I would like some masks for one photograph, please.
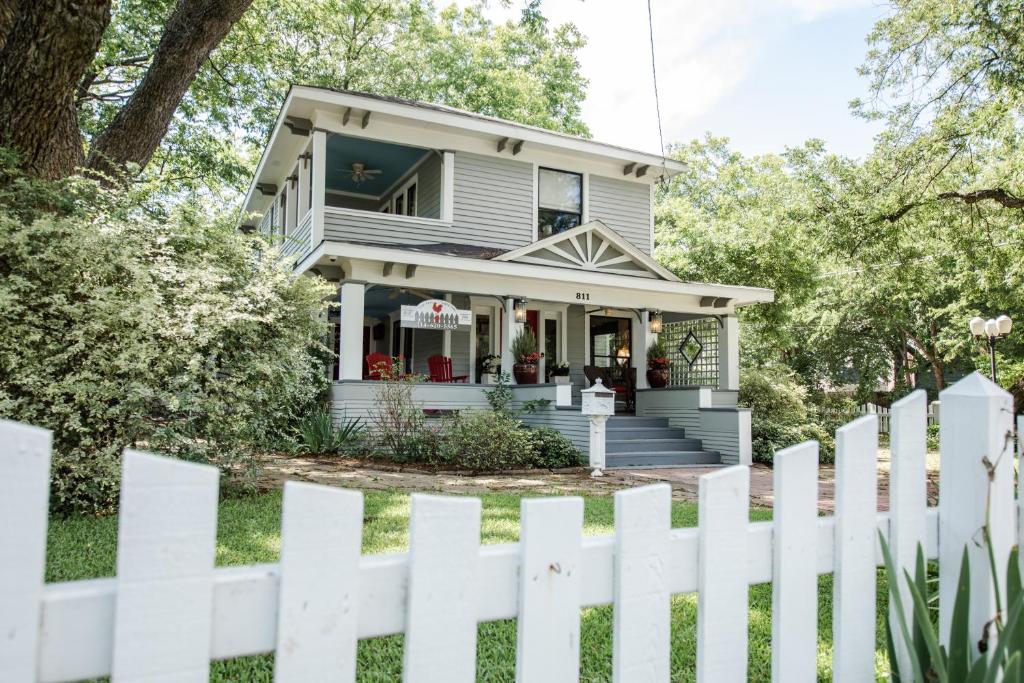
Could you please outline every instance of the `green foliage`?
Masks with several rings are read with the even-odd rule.
[[[442,430],[444,440],[435,464],[474,471],[491,471],[524,467],[532,463],[535,457],[533,442],[529,432],[521,427],[521,423],[517,418],[505,413],[481,411],[468,411],[464,413],[456,413],[444,419]]]
[[[738,404],[752,409],[752,452],[754,461],[771,464],[777,451],[808,440],[817,440],[819,444],[819,461],[825,463],[834,461],[834,430],[823,424],[818,410],[811,402],[806,388],[799,384],[791,373],[782,367],[768,370],[745,370],[741,376]]]
[[[525,326],[513,340],[511,344],[511,352],[516,362],[526,364],[534,364],[539,361],[538,344],[536,337],[532,330],[529,326]]]
[[[918,544],[914,577],[904,569],[903,576],[911,602],[911,624],[907,623],[902,595],[898,589],[900,578],[884,535],[879,533],[888,579],[889,592],[896,618],[889,617],[887,621],[889,659],[894,681],[955,683],[961,681],[1021,681],[1021,661],[1024,656],[1024,594],[1019,567],[1017,548],[1011,552],[1006,573],[1006,610],[1002,610],[998,578],[993,576],[998,613],[992,622],[985,625],[982,633],[971,633],[969,628],[971,596],[971,571],[967,548],[963,551],[947,644],[940,644],[932,606],[937,597],[929,591],[922,547]],[[911,671],[899,671],[894,644],[897,638],[903,643],[910,660]],[[989,653],[990,629],[1000,634],[995,648]]]
[[[583,454],[569,439],[556,429],[541,426],[530,428],[528,432],[532,445],[532,455],[531,464],[536,467],[554,469],[579,466],[583,461]]]
[[[120,451],[131,446],[214,464],[236,474],[250,467],[252,450],[290,435],[299,416],[307,414],[325,387],[322,313],[329,288],[319,278],[295,278],[266,246],[235,232],[230,222],[195,216],[183,208],[160,220],[130,209],[129,199],[108,195],[89,183],[38,184],[3,168],[5,204],[0,204],[0,416],[54,430],[52,503],[59,510],[102,511],[116,503]],[[19,201],[19,197],[57,200],[48,206]]]
[[[436,451],[436,436],[433,430],[427,426],[423,409],[413,401],[413,387],[424,380],[421,376],[413,374],[403,374],[400,370],[404,365],[400,358],[395,358],[390,371],[382,364],[380,368],[381,381],[377,383],[371,417],[374,435],[374,450],[377,455],[398,462],[411,462],[431,457]]]
[[[356,418],[343,420],[340,426],[335,425],[328,407],[320,407],[300,420],[298,428],[302,449],[309,453],[316,454],[335,454],[352,448],[360,442],[364,427],[360,418]]]
[[[659,369],[668,368],[670,364],[667,348],[663,339],[659,336],[652,341],[647,349],[647,364],[649,369]]]
[[[496,413],[505,413],[509,412],[509,407],[513,399],[513,395],[509,380],[510,380],[508,373],[499,373],[496,384],[492,388],[483,390],[485,397],[492,411]]]
[[[291,84],[305,84],[357,90],[439,103],[568,133],[587,134],[580,108],[586,85],[577,56],[585,41],[573,25],[549,26],[537,0],[527,4],[518,20],[496,23],[483,16],[486,3],[479,2],[460,8],[452,4],[439,10],[431,0],[257,0],[204,63],[185,96],[148,171],[169,191],[202,189],[215,194],[241,190],[247,182]],[[112,20],[98,51],[85,95],[79,98],[80,122],[87,136],[97,134],[112,118],[144,76],[171,7],[165,0],[141,0],[115,3]]]

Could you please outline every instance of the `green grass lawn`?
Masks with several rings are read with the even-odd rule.
[[[277,492],[224,500],[219,509],[217,564],[223,566],[278,561],[280,542],[281,495]],[[117,521],[116,517],[52,519],[48,544],[46,581],[50,582],[112,576],[115,570]],[[363,553],[395,552],[406,549],[408,540],[409,494],[393,492],[366,491]],[[612,610],[609,606],[582,610],[581,681],[611,680]],[[478,681],[513,681],[516,641],[514,620],[480,624],[478,643]],[[672,681],[689,681],[695,679],[696,653],[696,595],[682,595],[672,598]],[[751,586],[749,625],[749,678],[754,681],[770,681],[771,593],[769,584]],[[402,636],[392,636],[359,642],[357,680],[371,682],[400,680],[402,656]],[[482,543],[514,542],[518,540],[520,495],[492,494],[483,495]],[[213,663],[211,681],[272,681],[272,654]],[[831,680],[831,575],[819,579],[819,628],[818,671],[820,680]],[[613,499],[609,497],[585,498],[584,534],[593,535],[613,533]],[[677,502],[672,507],[673,527],[696,526],[697,505]],[[881,680],[886,674],[883,621],[879,621],[876,669]],[[751,520],[770,520],[771,510],[754,509]],[[884,606],[884,581],[879,577],[879,604]]]

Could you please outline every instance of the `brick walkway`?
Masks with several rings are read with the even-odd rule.
[[[263,461],[264,471],[261,483],[264,488],[278,488],[286,478],[363,489],[387,489],[422,492],[475,494],[488,492],[527,493],[534,495],[609,495],[621,488],[663,481],[672,485],[674,499],[693,502],[697,501],[699,476],[720,469],[716,467],[691,467],[664,469],[639,469],[609,470],[604,477],[596,480],[580,469],[555,472],[535,470],[496,475],[468,475],[448,473],[434,473],[411,469],[388,468],[355,460],[296,457],[273,457]],[[751,506],[772,507],[774,500],[772,481],[773,471],[767,465],[755,464],[751,469]],[[819,510],[830,513],[834,508],[835,470],[833,465],[822,465],[819,470]],[[888,487],[889,453],[882,449],[879,454],[879,510],[888,510]],[[937,457],[929,456],[929,503],[935,504],[937,497],[938,465]]]

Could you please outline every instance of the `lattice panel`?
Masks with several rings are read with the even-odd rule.
[[[697,320],[665,323],[661,335],[666,345],[671,362],[669,382],[670,386],[718,386],[718,340],[719,324],[715,318],[706,318]],[[687,357],[694,362],[689,364]]]

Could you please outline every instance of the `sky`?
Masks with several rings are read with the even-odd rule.
[[[855,73],[867,50],[865,38],[873,25],[886,11],[880,0],[652,0],[653,29],[662,124],[665,144],[703,137],[706,132],[730,138],[734,147],[745,154],[780,152],[811,137],[825,140],[830,151],[861,158],[868,153],[880,125],[866,122],[850,114],[849,100],[866,95],[866,80]],[[554,24],[573,22],[589,40],[580,55],[583,75],[589,79],[588,96],[583,105],[583,117],[596,140],[646,151],[658,151],[659,143],[645,0],[544,0],[542,10]],[[494,20],[517,18],[523,2],[514,0],[509,8],[493,0],[486,11]]]

